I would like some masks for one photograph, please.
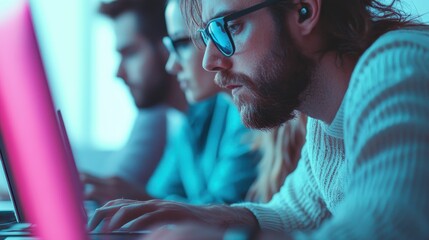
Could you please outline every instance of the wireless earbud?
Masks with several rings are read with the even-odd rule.
[[[305,20],[309,17],[309,11],[307,7],[303,6],[303,7],[299,9],[299,22],[303,22]]]

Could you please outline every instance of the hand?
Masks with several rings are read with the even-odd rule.
[[[96,210],[92,218],[89,223],[89,230],[93,230],[105,219],[109,220],[103,228],[108,231],[116,230],[126,224],[128,230],[138,230],[147,229],[152,226],[163,224],[172,224],[186,221],[190,221],[202,224],[221,227],[222,228],[232,226],[256,226],[257,222],[252,213],[248,209],[231,207],[224,205],[202,206],[195,206],[183,203],[158,200],[145,201],[147,202],[124,199],[118,199],[107,203],[102,207]]]
[[[148,200],[153,198],[140,189],[119,177],[113,176],[115,177],[100,178],[87,173],[81,173],[80,178],[83,184],[92,186],[84,193],[85,199],[97,201],[99,204],[103,204],[111,200],[121,198],[126,198],[140,200]]]

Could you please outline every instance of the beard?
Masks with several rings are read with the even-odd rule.
[[[220,72],[216,75],[215,81],[222,87],[232,84],[236,84],[241,86],[241,93],[238,97],[234,96],[234,102],[238,106],[242,120],[246,127],[251,128],[267,130],[279,126],[294,117],[294,111],[302,104],[304,92],[310,84],[312,75],[314,68],[314,62],[300,53],[297,49],[296,45],[289,39],[288,44],[281,44],[279,40],[276,41],[275,51],[271,51],[259,64],[253,76],[226,71]]]

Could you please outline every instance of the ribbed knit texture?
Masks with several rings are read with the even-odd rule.
[[[373,44],[360,59],[354,71],[347,91],[341,106],[332,124],[328,126],[311,118],[308,123],[307,142],[297,169],[286,181],[279,193],[267,204],[257,204],[245,203],[235,205],[250,209],[257,218],[262,229],[268,229],[286,232],[301,230],[293,233],[295,239],[429,239],[429,33],[415,30],[399,30],[384,35]]]

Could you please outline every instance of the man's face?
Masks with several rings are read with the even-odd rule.
[[[168,85],[167,80],[167,74],[164,69],[164,62],[161,57],[161,55],[157,50],[156,46],[145,37],[140,34],[138,30],[138,19],[135,13],[131,12],[125,12],[117,17],[114,22],[115,33],[117,40],[117,50],[120,54],[120,64],[117,72],[117,76],[122,79],[129,88],[135,102],[138,108],[144,108],[152,106],[162,101],[165,96],[165,89]]]
[[[239,108],[243,121],[248,127],[262,129],[276,127],[293,117],[292,112],[299,107],[302,94],[309,84],[313,65],[312,61],[302,55],[292,40],[286,26],[276,24],[267,7],[235,20],[230,24],[235,31],[231,34],[236,47],[234,55],[228,58],[224,56],[217,50],[212,41],[208,43],[204,57],[203,66],[208,70],[217,72],[215,80],[220,86],[231,89],[234,101]],[[244,9],[261,1],[236,1],[220,0],[216,1],[202,0],[202,21],[207,22],[213,18]]]

